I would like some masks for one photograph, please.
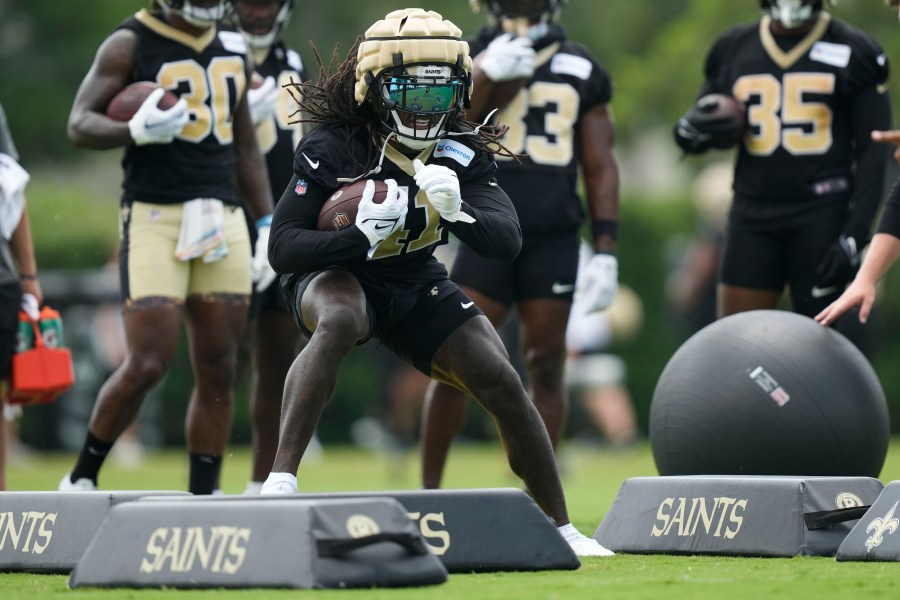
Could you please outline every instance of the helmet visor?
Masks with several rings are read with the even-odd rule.
[[[433,83],[424,83],[419,78],[396,77],[390,77],[384,82],[385,96],[391,101],[396,109],[417,113],[434,113],[447,111],[456,107],[461,93],[461,85],[457,82],[439,84]]]

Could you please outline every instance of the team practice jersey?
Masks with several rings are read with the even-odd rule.
[[[706,81],[700,95],[716,92],[730,94],[746,104],[749,129],[738,151],[734,187],[737,196],[775,200],[782,198],[800,198],[848,191],[851,186],[855,151],[869,143],[870,130],[884,124],[871,122],[879,112],[867,108],[886,88],[889,67],[883,50],[867,35],[823,12],[812,29],[803,38],[774,36],[770,29],[771,20],[767,15],[757,24],[736,27],[719,38],[710,51],[705,64]]]
[[[256,65],[256,72],[261,78],[273,77],[280,92],[273,115],[260,122],[256,128],[257,141],[261,151],[266,157],[273,199],[277,201],[282,195],[293,174],[292,161],[284,158],[292,156],[302,134],[296,102],[285,86],[290,86],[291,82],[298,83],[306,80],[301,59],[296,51],[287,48],[280,41],[271,48],[263,61]]]
[[[500,184],[513,200],[524,233],[551,233],[577,230],[584,219],[583,203],[577,193],[578,171],[581,137],[578,123],[582,115],[597,105],[609,103],[612,97],[612,84],[608,74],[581,45],[566,39],[565,31],[560,26],[553,26],[549,34],[536,43],[536,68],[532,77],[496,118],[510,129],[500,141],[511,152],[528,155],[520,162],[498,155]],[[485,28],[469,43],[472,56],[479,54],[501,31],[496,28]]]
[[[234,183],[235,161],[232,124],[235,109],[246,87],[246,44],[240,33],[223,25],[212,27],[199,37],[192,37],[164,22],[157,13],[141,10],[118,27],[135,32],[136,38],[133,81],[154,81],[187,101],[190,120],[170,144],[129,145],[122,160],[125,175],[123,202],[140,201],[162,204],[179,203],[198,198],[216,198],[229,205],[241,204]]]
[[[321,208],[335,190],[345,184],[338,178],[356,178],[366,173],[363,166],[377,161],[383,143],[366,129],[337,125],[320,125],[302,139],[294,160],[294,178],[276,208],[270,241],[270,260],[278,273],[307,273],[332,265],[362,266],[389,281],[414,284],[424,279],[446,278],[446,269],[432,254],[435,247],[447,241],[449,230],[480,253],[511,260],[519,250],[521,237],[514,209],[508,197],[495,181],[496,165],[491,154],[471,147],[462,136],[440,141],[411,158],[388,144],[380,172],[366,177],[379,180],[392,179],[407,193],[409,210],[404,225],[376,247],[372,256],[367,258],[368,239],[358,228],[351,226],[336,232],[316,232],[317,218]],[[459,179],[464,211],[476,218],[476,223],[449,223],[443,220],[415,184],[412,162],[415,157],[427,164],[438,164],[452,169]]]

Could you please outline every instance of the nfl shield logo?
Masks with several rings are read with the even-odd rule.
[[[332,226],[334,231],[341,230],[348,227],[352,225],[348,214],[344,212],[339,213],[335,214],[332,220]]]
[[[307,182],[302,179],[297,181],[295,188],[295,195],[303,195],[307,192],[308,186]]]

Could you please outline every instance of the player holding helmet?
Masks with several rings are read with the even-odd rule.
[[[222,457],[230,432],[237,347],[244,330],[252,283],[250,245],[241,204],[245,204],[264,229],[273,209],[265,163],[258,148],[244,92],[251,73],[246,46],[239,32],[220,23],[231,3],[221,0],[157,0],[155,10],[142,10],[126,20],[103,42],[77,93],[69,120],[69,138],[75,145],[99,150],[125,146],[121,220],[120,269],[127,353],[125,360],[100,390],[89,425],[87,438],[73,470],[60,481],[60,491],[95,490],[100,467],[118,436],[135,417],[144,398],[164,374],[177,348],[181,318],[185,318],[196,385],[187,410],[186,433],[190,462],[189,492],[208,495],[217,487]],[[152,93],[128,122],[115,121],[104,114],[109,101],[121,90],[134,81],[153,81],[181,97],[177,104],[165,111],[156,106],[163,90]],[[206,240],[207,224],[220,234]]]
[[[449,232],[486,255],[510,261],[520,249],[521,237],[514,209],[496,180],[490,128],[475,130],[459,118],[471,92],[469,51],[456,26],[433,11],[406,9],[393,12],[367,29],[364,39],[333,76],[303,86],[298,95],[303,109],[318,126],[305,136],[296,152],[293,180],[275,210],[269,255],[277,271],[285,273],[280,282],[300,327],[311,339],[292,367],[286,383],[279,445],[272,473],[263,486],[262,494],[296,493],[296,472],[322,412],[333,392],[341,362],[356,345],[373,337],[427,375],[460,387],[481,401],[496,420],[513,470],[523,479],[539,506],[554,520],[578,555],[607,555],[611,553],[576,531],[570,523],[550,441],[494,329],[473,302],[448,278],[445,268],[432,254],[435,246],[446,243]],[[342,183],[370,178],[386,182],[388,191],[383,203],[373,204],[374,182],[368,182],[353,226],[334,232],[315,231],[320,208]]]
[[[488,9],[492,23],[469,42],[475,59],[474,92],[469,118],[477,121],[498,107],[498,121],[510,127],[501,141],[511,151],[525,155],[521,162],[500,159],[498,180],[516,207],[523,234],[523,247],[515,261],[509,263],[487,258],[464,246],[459,251],[451,275],[497,327],[505,320],[515,305],[521,323],[524,359],[532,398],[545,424],[554,447],[561,437],[566,417],[566,397],[564,389],[565,334],[574,292],[580,294],[591,312],[606,309],[617,290],[618,169],[613,149],[614,126],[610,106],[613,86],[607,73],[582,46],[571,41],[557,21],[562,4],[561,0],[472,0],[474,9]],[[452,387],[433,382],[426,397],[422,431],[423,485],[427,488],[438,488],[453,436],[462,428],[466,409],[466,395]],[[579,168],[583,171],[594,253],[578,282],[585,286],[575,289],[581,227],[585,214],[578,192]]]
[[[887,155],[885,148],[871,142],[870,132],[890,126],[890,103],[887,92],[888,64],[884,52],[871,37],[826,13],[822,0],[761,0],[762,18],[758,23],[738,26],[718,38],[706,58],[705,80],[698,97],[713,93],[730,94],[746,105],[748,129],[739,146],[735,165],[734,192],[719,283],[718,313],[720,317],[747,310],[775,308],[787,285],[794,311],[812,317],[839,296],[856,271],[863,248],[869,243],[871,225],[881,200]],[[676,126],[675,140],[688,153],[700,153],[709,146],[700,130],[694,131],[686,115],[687,127]]]

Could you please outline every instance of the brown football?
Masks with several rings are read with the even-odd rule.
[[[113,97],[106,109],[107,116],[118,121],[129,121],[147,98],[154,90],[160,87],[156,82],[142,81],[130,84]],[[158,107],[163,110],[170,108],[177,103],[178,97],[172,92],[167,90],[159,102]]]
[[[361,180],[344,186],[336,190],[323,205],[320,210],[317,222],[317,230],[322,231],[337,231],[351,226],[355,224],[359,204],[366,184],[366,180]],[[372,201],[378,205],[387,197],[387,185],[383,181],[375,180],[375,193]]]
[[[700,129],[712,135],[712,147],[720,149],[727,149],[732,147],[740,141],[747,129],[747,120],[745,104],[730,95],[714,93],[704,96],[697,101],[694,108],[698,116],[695,123]]]

